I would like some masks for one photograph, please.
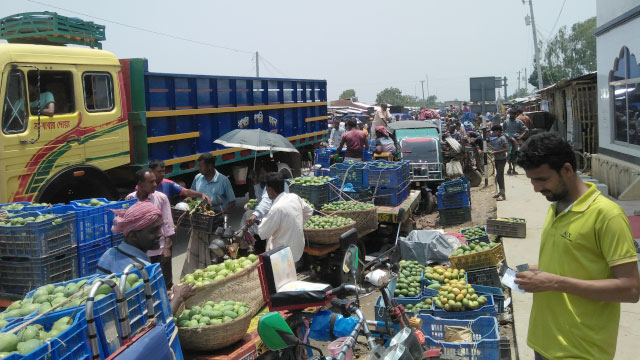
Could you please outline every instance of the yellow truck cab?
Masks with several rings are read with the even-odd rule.
[[[68,195],[78,198],[100,195],[114,197],[112,188],[103,184],[109,181],[102,170],[113,168],[130,162],[129,149],[129,133],[123,95],[123,82],[118,59],[110,52],[88,48],[60,46],[17,44],[0,44],[0,66],[1,72],[0,105],[2,112],[0,142],[0,202],[25,201],[48,202],[66,200]],[[53,100],[54,112],[52,116],[38,114]]]

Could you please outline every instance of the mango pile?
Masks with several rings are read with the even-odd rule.
[[[39,222],[51,219],[56,217],[58,215],[48,214],[40,215],[36,217],[28,217],[14,216],[7,219],[3,221],[0,221],[0,226],[23,226],[30,223]],[[52,226],[58,224],[62,222],[62,218],[58,217],[51,222]]]
[[[525,219],[515,218],[497,218],[494,220],[500,221],[512,223],[525,223],[526,221]]]
[[[28,211],[30,206],[31,207],[46,206],[50,206],[50,204],[46,203],[35,203],[27,204],[11,203],[0,207],[0,210],[20,210],[25,209],[25,211]]]
[[[14,353],[25,355],[30,353],[40,347],[47,341],[55,338],[73,324],[73,318],[66,316],[59,319],[47,330],[41,325],[37,324],[27,326],[19,331],[17,335],[12,333],[0,333],[0,359],[8,356]]]
[[[474,239],[488,235],[483,227],[475,227],[471,228],[462,230],[461,234],[468,240],[470,240]]]
[[[255,210],[258,204],[259,203],[257,199],[250,199],[247,203],[247,209],[250,210]]]
[[[440,286],[438,292],[438,296],[432,297],[432,302],[436,308],[454,312],[460,311],[475,310],[486,304],[487,300],[486,296],[478,296],[472,286],[468,284],[463,280],[454,280],[449,280],[448,284]]]
[[[335,215],[327,216],[313,215],[304,225],[304,229],[330,229],[342,227],[355,224],[354,220],[340,216]]]
[[[322,211],[356,211],[367,210],[371,209],[375,207],[375,205],[368,203],[364,203],[356,201],[335,201],[322,206]]]
[[[239,272],[252,265],[258,258],[255,254],[251,254],[246,257],[241,257],[237,259],[230,259],[226,260],[221,264],[210,265],[204,269],[196,269],[193,273],[185,275],[178,285],[181,285],[187,283],[191,284],[195,288],[199,287],[219,281],[235,273]]]
[[[323,185],[327,183],[334,178],[327,176],[304,176],[302,177],[294,178],[289,180],[289,183],[292,184],[305,186],[318,185]]]
[[[56,286],[53,284],[49,284],[37,289],[31,297],[20,300],[14,301],[4,312],[0,313],[0,328],[6,324],[6,319],[11,319],[17,317],[23,317],[35,313],[40,314],[45,312],[54,306],[59,304],[82,289],[82,295],[73,299],[55,310],[60,310],[78,306],[85,304],[90,290],[93,284],[84,279],[76,282],[70,282],[64,286]],[[135,274],[129,274],[127,277],[126,291],[127,291],[140,285],[144,282]],[[112,292],[108,285],[102,284],[98,290],[95,300],[98,300]],[[119,284],[119,278],[115,278],[114,281]]]
[[[450,282],[452,280],[465,279],[465,269],[455,269],[445,268],[439,265],[434,267],[426,266],[424,270],[424,277],[433,282],[437,282],[441,284],[445,284]]]
[[[222,324],[233,320],[239,316],[243,315],[250,309],[244,302],[228,301],[221,301],[219,302],[207,301],[198,306],[194,306],[181,312],[177,319],[178,327],[192,328],[205,326]]]
[[[499,243],[491,242],[487,243],[475,240],[471,242],[456,249],[450,256],[454,257],[464,255],[470,254],[477,253],[490,250],[497,246]]]
[[[401,260],[399,263],[400,268],[399,275],[396,281],[396,287],[394,293],[394,297],[414,297],[420,295],[421,291],[421,278],[423,267],[419,262],[413,261]]]
[[[82,206],[93,207],[97,207],[105,205],[105,202],[101,201],[97,199],[93,198],[94,199],[90,199],[89,203],[79,203],[78,205]]]
[[[427,298],[415,304],[408,304],[404,307],[407,311],[418,312],[422,310],[431,310],[432,308],[433,299],[431,298]]]

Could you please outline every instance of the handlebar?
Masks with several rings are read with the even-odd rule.
[[[344,297],[349,295],[364,294],[366,293],[366,290],[352,285],[345,284],[341,284],[341,285],[326,292],[326,297],[334,296],[339,298]]]

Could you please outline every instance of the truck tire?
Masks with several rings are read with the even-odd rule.
[[[474,170],[469,170],[464,173],[465,177],[469,180],[471,188],[472,187],[476,187],[480,185],[483,179],[482,175],[478,170],[472,169]]]
[[[109,200],[117,200],[117,192],[114,187],[110,178],[102,170],[90,165],[78,165],[64,169],[48,180],[36,196],[34,201],[54,204],[59,203],[68,203],[73,200],[92,198],[105,198]]]

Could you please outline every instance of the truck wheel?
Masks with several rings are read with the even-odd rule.
[[[469,180],[471,188],[472,187],[476,187],[480,185],[483,179],[482,175],[479,171],[474,169],[475,170],[470,170],[464,173],[465,177]]]
[[[68,203],[73,200],[92,198],[105,198],[109,200],[113,200],[117,199],[117,193],[109,177],[98,168],[88,165],[69,167],[62,171],[47,181],[37,195],[34,201],[54,204],[59,203]]]

